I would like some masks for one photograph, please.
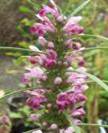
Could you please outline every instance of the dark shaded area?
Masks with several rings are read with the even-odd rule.
[[[21,39],[21,37],[17,30],[16,29],[16,25],[18,21],[21,17],[20,13],[19,13],[18,9],[21,3],[19,0],[0,0],[0,43],[3,45],[8,44],[15,45],[16,41],[17,40]]]

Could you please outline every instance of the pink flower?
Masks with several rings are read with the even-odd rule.
[[[80,50],[81,46],[81,44],[77,42],[72,44],[72,48],[75,50]]]
[[[85,113],[85,112],[83,108],[78,108],[80,109],[76,109],[72,111],[72,116],[75,117],[80,117],[86,114]]]
[[[43,35],[47,32],[44,24],[38,23],[34,24],[30,29],[30,32],[35,35],[35,34],[39,36],[45,36]]]
[[[72,64],[74,64],[78,65],[79,62],[77,53],[76,52],[72,52],[74,53],[71,53],[65,56],[65,58],[64,58],[67,63],[72,66]]]
[[[55,26],[54,25],[49,19],[48,17],[44,17],[44,20],[42,22],[45,26],[46,30],[50,32],[55,32],[56,30]]]
[[[32,64],[38,64],[42,65],[43,63],[43,57],[46,55],[42,54],[41,55],[33,56],[29,56],[28,59]],[[46,58],[46,57],[45,56],[45,58]]]
[[[32,64],[36,64],[38,61],[36,56],[29,56],[28,59],[31,63]]]
[[[60,110],[64,110],[67,106],[69,104],[68,100],[68,96],[67,93],[60,93],[57,97],[56,104],[57,102],[58,107]]]
[[[71,49],[73,44],[73,43],[72,39],[69,39],[65,41],[65,43],[66,47]]]
[[[31,114],[30,116],[30,120],[33,121],[37,121],[39,119],[40,115],[35,114]]]
[[[41,68],[37,67],[33,68],[30,68],[28,72],[24,74],[24,79],[29,81],[30,79],[35,78],[39,80],[43,80],[43,78],[47,75],[45,75],[43,70]]]
[[[41,35],[38,39],[39,44],[43,47],[47,44],[47,40],[43,37]]]
[[[83,27],[82,27],[77,24],[68,24],[70,25],[66,25],[63,29],[68,35],[79,34],[83,33],[84,31]]]
[[[26,93],[33,96],[38,96],[40,93],[40,95],[44,95],[46,93],[45,89],[43,89],[39,88],[41,89],[36,89],[32,91],[28,90],[27,89]]]
[[[48,50],[47,51],[47,57],[55,60],[57,59],[57,55],[56,51],[50,49]]]
[[[78,25],[78,23],[81,19],[81,17],[79,16],[77,17],[71,17],[67,22],[63,28],[63,29],[68,35],[79,34],[83,32],[84,30],[84,28]]]
[[[42,89],[37,89],[34,91],[27,91],[27,92],[30,96],[27,100],[26,102],[28,106],[29,106],[34,109],[38,109],[41,105],[43,103],[47,101],[47,100],[44,95],[45,93],[46,92]]]
[[[73,42],[73,40],[71,39],[67,39],[69,40],[66,40],[65,44],[67,48],[69,48],[75,50],[80,50],[81,46],[82,45],[78,42]]]
[[[32,97],[28,98],[26,102],[28,106],[29,106],[34,109],[38,109],[43,102],[44,102],[44,98],[39,96],[35,97]]]
[[[35,34],[39,36],[43,36],[48,32],[55,32],[55,28],[53,24],[51,22],[46,16],[43,21],[41,22],[43,23],[37,23],[33,25],[30,29],[30,32],[35,35]]]
[[[68,77],[67,82],[68,83],[74,83],[72,84],[77,85],[84,84],[86,82],[87,76],[85,74],[75,73],[77,72],[72,72],[70,76]]]
[[[83,92],[88,89],[88,86],[84,83],[85,84],[80,83],[76,83],[76,85],[75,83],[73,89],[74,91],[79,93],[80,91],[80,93]]]
[[[87,98],[86,97],[84,94],[75,92],[72,92],[67,94],[68,96],[68,100],[70,104],[76,104],[77,103],[86,101]]]
[[[47,68],[52,68],[56,63],[56,61],[51,59],[46,58],[48,59],[46,60],[44,66]]]
[[[0,125],[4,126],[8,125],[9,127],[10,123],[11,125],[10,120],[8,116],[4,114],[5,115],[0,116]]]
[[[39,12],[39,14],[42,18],[43,17],[47,14],[50,13],[54,16],[57,17],[59,16],[59,12],[58,12],[57,8],[52,7],[48,6],[44,6]]]
[[[85,61],[84,58],[79,56],[76,60],[77,60],[78,64],[79,67],[83,67],[85,65]]]
[[[42,60],[43,64],[44,67],[47,68],[52,68],[56,63],[57,58],[57,54],[54,50],[50,49],[49,49],[45,52],[47,52],[45,56],[45,54],[41,54],[40,56]]]

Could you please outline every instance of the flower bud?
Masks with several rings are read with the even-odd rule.
[[[47,41],[44,37],[40,36],[38,39],[39,44],[43,47],[46,45]]]
[[[30,120],[33,121],[37,121],[39,119],[39,115],[33,114],[30,115]]]
[[[37,62],[36,58],[33,56],[29,56],[28,59],[29,60],[31,64],[36,64]]]
[[[50,104],[49,102],[47,105],[47,109],[48,107],[50,109],[52,106],[51,102]]]
[[[48,42],[48,48],[54,48],[54,43],[52,42]]]
[[[60,77],[56,77],[54,81],[54,84],[57,85],[61,84],[62,82],[62,78]]]
[[[47,122],[45,120],[42,124],[43,126],[47,126]]]
[[[63,22],[64,21],[64,17],[65,16],[62,15],[58,16],[57,21],[59,22]]]
[[[50,130],[51,128],[53,130],[58,128],[57,124],[53,124],[50,126]]]
[[[72,48],[75,50],[79,50],[81,48],[81,44],[77,42],[72,44]]]

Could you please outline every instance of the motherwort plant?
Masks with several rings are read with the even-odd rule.
[[[42,114],[38,117],[38,121],[43,125],[43,127],[47,128],[51,127],[55,125],[60,128],[67,128],[67,130],[73,130],[68,128],[70,125],[70,121],[75,125],[79,124],[85,112],[83,107],[87,98],[84,94],[86,89],[88,88],[87,83],[86,85],[87,77],[85,74],[86,70],[85,65],[85,61],[83,57],[81,52],[84,48],[75,38],[80,34],[84,33],[84,28],[78,24],[81,19],[81,16],[73,17],[73,16],[69,18],[65,17],[58,8],[56,4],[51,0],[50,1],[49,5],[44,5],[36,16],[40,20],[31,27],[30,32],[38,37],[38,42],[41,48],[41,52],[40,50],[35,54],[38,49],[34,46],[29,47],[35,52],[28,59],[32,66],[28,68],[23,77],[23,83],[27,86],[29,90],[27,92],[28,96],[27,103],[32,109],[40,111]]]

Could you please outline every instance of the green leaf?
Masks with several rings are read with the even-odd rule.
[[[24,6],[20,6],[19,11],[22,13],[29,13],[30,11],[30,9],[28,7]]]
[[[75,15],[83,9],[91,0],[88,0],[83,3],[77,8],[72,12],[71,16],[74,16]]]
[[[103,82],[102,80],[95,76],[89,73],[86,73],[88,77],[94,81],[105,90],[108,91],[108,85]]]
[[[22,115],[19,113],[11,112],[10,115],[11,118],[22,118]]]
[[[88,34],[82,34],[79,36],[86,37],[92,38],[90,37],[94,38],[98,38],[105,41],[108,41],[108,38],[104,36],[100,35]]]
[[[12,90],[8,93],[4,95],[4,96],[0,98],[0,100],[7,98],[9,96],[13,95],[18,94],[25,91],[26,90],[28,89],[24,88],[23,89],[14,91]]]
[[[25,115],[28,116],[31,112],[30,113],[30,108],[27,106],[25,106],[21,108],[20,107],[19,112],[20,112]]]
[[[40,7],[40,5],[35,2],[34,2],[31,0],[27,0],[28,3],[32,5],[35,10],[38,10]]]

